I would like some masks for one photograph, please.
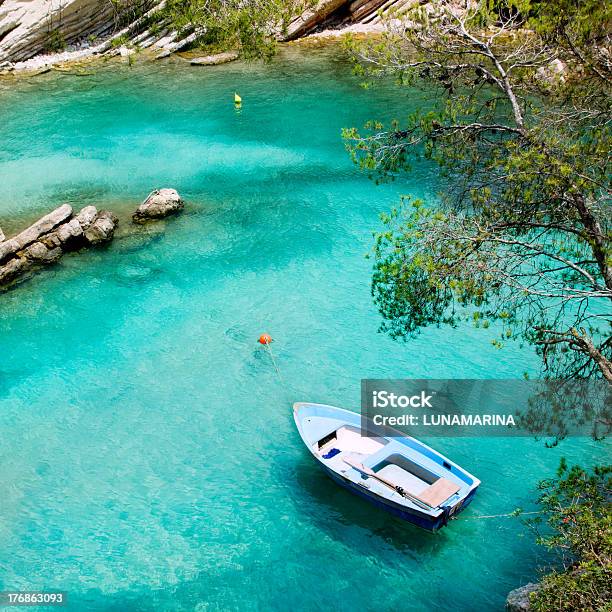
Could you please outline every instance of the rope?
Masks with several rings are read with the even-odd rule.
[[[290,406],[292,406],[295,399],[295,393],[290,393],[291,390],[281,374],[280,370],[277,363],[271,348],[270,343],[265,343],[264,345],[267,349],[269,354],[276,373],[278,377],[281,387],[285,396],[285,399]]]
[[[531,511],[529,512],[523,512],[517,513],[515,512],[503,514],[489,515],[471,516],[465,517],[461,517],[461,520],[467,520],[472,519],[476,520],[481,519],[486,519],[508,517],[515,517],[523,515],[527,515],[540,514],[545,511]]]
[[[275,359],[271,348],[271,344],[267,341],[264,345],[268,350],[274,367],[278,376],[280,380],[283,385],[285,384],[277,364]]]

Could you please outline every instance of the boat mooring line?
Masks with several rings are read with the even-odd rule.
[[[278,376],[280,380],[283,384],[284,386],[284,381],[281,374],[273,354],[270,343],[266,342],[264,345],[268,350],[274,367]]]
[[[284,393],[286,397],[287,402],[291,405],[293,404],[294,400],[290,394],[290,390],[281,373],[271,347],[272,337],[268,334],[262,334],[258,341],[261,344],[267,349],[271,359],[273,365]]]
[[[515,517],[525,515],[541,514],[545,511],[531,511],[527,512],[523,512],[517,513],[515,512],[503,514],[490,515],[470,516],[461,517],[461,521],[472,519],[476,520],[479,519],[487,519],[507,517]]]

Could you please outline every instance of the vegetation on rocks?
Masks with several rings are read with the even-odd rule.
[[[54,29],[49,32],[47,39],[46,49],[48,52],[55,53],[60,52],[64,50],[66,46],[66,42],[64,37],[61,31],[57,29]]]
[[[207,48],[215,50],[237,49],[244,58],[269,58],[274,53],[279,32],[283,30],[299,8],[297,4],[286,0],[248,0],[244,2],[240,0],[215,0],[211,2],[207,0],[169,0],[159,15],[159,20],[168,20],[175,29],[185,34],[195,32],[199,34],[198,43]]]
[[[612,466],[599,466],[588,472],[577,465],[569,469],[563,460],[556,479],[547,480],[540,483],[541,494],[539,501],[543,513],[535,519],[527,521],[537,534],[539,543],[554,551],[558,557],[557,567],[543,579],[537,590],[530,595],[532,609],[536,612],[548,612],[599,611],[608,610],[612,599],[612,472]]]

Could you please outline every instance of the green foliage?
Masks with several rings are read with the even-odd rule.
[[[129,36],[128,36],[124,34],[113,39],[112,39],[111,43],[111,47],[114,48],[118,48],[122,46],[127,45],[129,42]]]
[[[612,599],[612,480],[612,466],[607,465],[594,468],[591,473],[578,466],[568,469],[566,463],[562,461],[556,478],[540,483],[541,494],[539,501],[543,514],[526,522],[538,533],[538,542],[558,554],[558,567],[542,579],[541,588],[530,597],[534,612],[557,612],[600,611],[609,610]]]
[[[63,51],[66,47],[66,42],[63,33],[58,29],[54,29],[49,32],[47,36],[47,40],[45,46],[47,51],[53,53],[57,53]]]
[[[612,247],[612,217],[609,153],[611,142],[609,125],[612,73],[605,33],[609,31],[612,9],[594,6],[592,1],[515,2],[502,0],[482,3],[459,17],[440,1],[438,14],[417,11],[409,16],[420,26],[404,29],[391,25],[383,39],[367,43],[348,42],[357,59],[357,71],[368,78],[392,74],[400,84],[425,85],[435,93],[430,107],[386,126],[370,121],[363,133],[353,128],[343,131],[353,160],[380,182],[410,170],[415,159],[438,165],[445,180],[443,195],[426,206],[405,199],[397,210],[382,219],[385,227],[375,236],[372,294],[383,317],[382,329],[396,338],[410,338],[426,325],[456,325],[464,318],[483,328],[496,320],[499,324],[498,347],[509,339],[522,338],[536,345],[548,375],[559,377],[603,376],[612,383]],[[558,58],[572,71],[550,78],[547,71],[552,58]]]
[[[151,0],[110,0],[114,10],[115,29],[121,29],[143,16],[152,6]]]
[[[170,21],[174,28],[184,33],[195,31],[201,33],[199,42],[209,48],[219,50],[238,49],[244,58],[270,58],[276,50],[276,33],[282,31],[294,13],[295,6],[285,0],[212,0],[170,0],[158,18]]]

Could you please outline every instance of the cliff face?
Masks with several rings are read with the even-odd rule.
[[[130,3],[124,3],[120,0],[0,0],[0,63],[24,61],[41,54],[63,51],[80,52],[84,55],[115,51],[113,41],[119,39],[146,47],[159,43],[159,49],[172,48],[178,35],[160,21],[154,35],[145,29],[150,17],[165,5],[165,0],[142,0],[129,11]]]
[[[289,40],[295,39],[321,29],[337,29],[341,30],[353,26],[362,26],[362,30],[375,30],[380,27],[384,16],[392,12],[394,17],[398,17],[407,11],[421,4],[426,4],[428,0],[320,0],[314,6],[307,9],[290,23],[285,38]]]
[[[25,60],[45,51],[57,49],[65,44],[75,43],[80,39],[91,35],[98,36],[111,32],[114,26],[115,9],[112,2],[99,0],[0,0],[0,62]]]
[[[24,61],[41,54],[67,49],[72,52],[80,51],[84,54],[116,52],[112,41],[120,39],[144,47],[154,47],[166,54],[177,50],[192,41],[195,37],[180,39],[179,35],[168,24],[158,23],[154,33],[146,31],[147,17],[159,10],[165,5],[165,0],[142,0],[133,18],[123,10],[121,0],[0,0],[0,64]],[[380,21],[379,10],[400,12],[414,5],[420,0],[321,0],[292,21],[284,38],[289,40],[301,37],[319,28],[331,27],[335,28],[358,24],[368,27],[374,26]]]

